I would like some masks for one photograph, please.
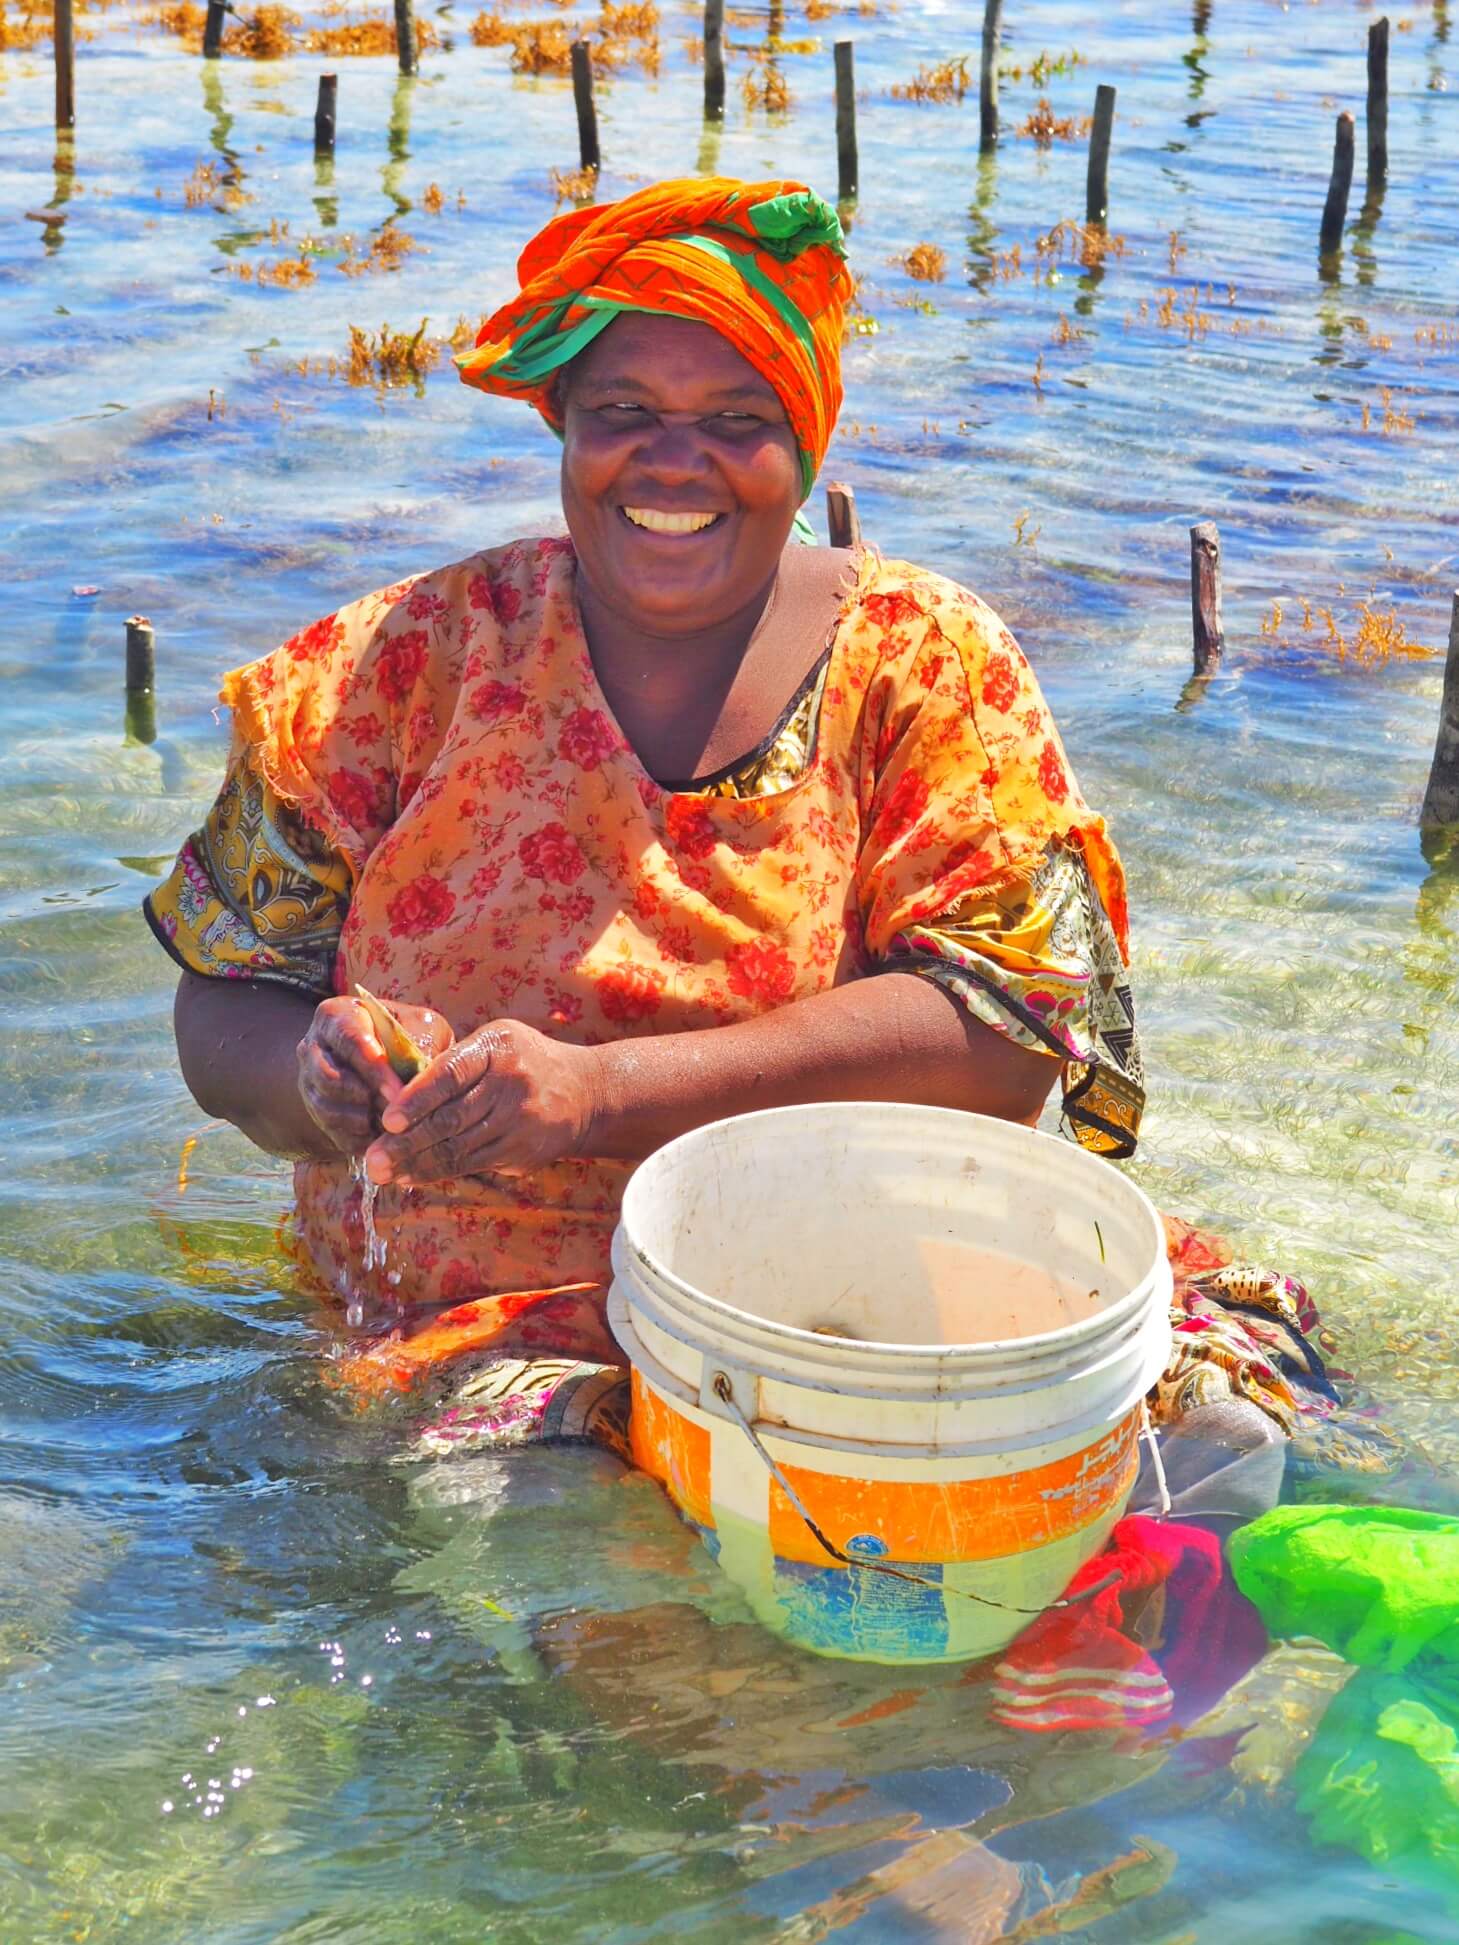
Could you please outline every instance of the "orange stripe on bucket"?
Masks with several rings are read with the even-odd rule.
[[[851,1539],[872,1534],[885,1545],[884,1559],[906,1563],[946,1563],[989,1560],[1026,1553],[1078,1532],[1109,1510],[1132,1484],[1137,1464],[1137,1412],[1092,1447],[1028,1471],[995,1477],[950,1482],[866,1480],[783,1465],[784,1474],[828,1539],[844,1550]],[[777,1483],[769,1487],[769,1530],[772,1552],[783,1560],[826,1566],[828,1557]]]
[[[632,1372],[632,1397],[630,1423],[630,1450],[633,1463],[663,1484],[681,1510],[700,1527],[713,1528],[715,1523],[710,1501],[711,1453],[709,1432],[682,1414],[650,1388],[636,1368]]]

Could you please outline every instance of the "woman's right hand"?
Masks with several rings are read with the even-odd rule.
[[[361,1155],[379,1133],[379,1116],[405,1085],[391,1068],[364,1006],[352,997],[335,997],[321,1002],[297,1051],[299,1093],[311,1119],[339,1153]],[[451,1047],[455,1033],[442,1015],[435,1010],[391,1002],[390,1010],[413,1040],[431,1057]]]

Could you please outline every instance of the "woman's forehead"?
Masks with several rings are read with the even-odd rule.
[[[645,397],[687,396],[697,403],[711,397],[720,402],[736,397],[779,403],[775,389],[724,336],[702,321],[628,313],[616,319],[571,364],[572,381],[620,388]]]

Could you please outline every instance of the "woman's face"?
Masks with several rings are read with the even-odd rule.
[[[596,600],[645,634],[689,635],[721,625],[764,594],[787,540],[801,498],[799,454],[776,391],[708,324],[632,313],[617,319],[574,361],[564,377],[563,507],[582,575]]]

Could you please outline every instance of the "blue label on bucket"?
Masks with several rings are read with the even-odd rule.
[[[871,1656],[888,1660],[936,1658],[947,1653],[949,1628],[941,1584],[925,1585],[854,1567],[821,1567],[775,1558],[773,1584],[789,1635],[806,1647],[828,1653]],[[904,1569],[925,1581],[941,1583],[940,1565],[917,1563]],[[861,1536],[886,1552],[885,1544],[872,1536]],[[854,1540],[845,1546],[848,1554],[857,1549]]]

